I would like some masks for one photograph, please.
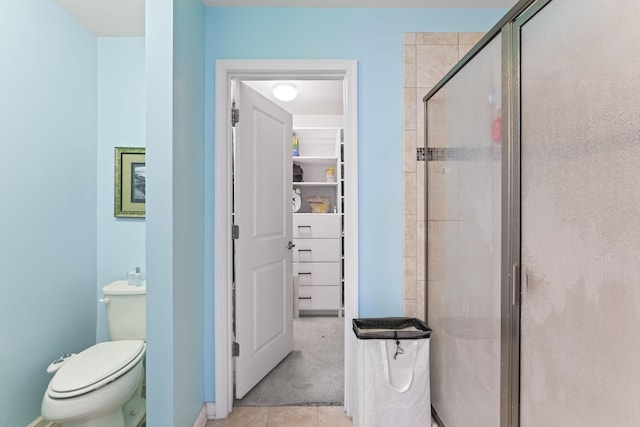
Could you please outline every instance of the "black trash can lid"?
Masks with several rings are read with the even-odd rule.
[[[421,320],[416,318],[400,317],[388,317],[386,318],[369,318],[353,319],[352,323],[354,333],[358,339],[392,339],[396,340],[403,339],[420,339],[429,338],[432,330]]]

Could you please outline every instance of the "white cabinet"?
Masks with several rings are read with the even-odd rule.
[[[293,216],[293,238],[334,238],[340,236],[341,228],[341,215],[322,215],[322,219],[319,220],[315,214],[297,214]]]
[[[336,286],[299,286],[299,291],[298,295],[299,301],[299,310],[304,311],[332,311],[336,310],[336,303],[341,299],[340,288]],[[341,311],[338,311],[338,315],[340,315]]]
[[[341,315],[342,309],[342,243],[341,214],[294,214],[293,265],[294,282],[297,292],[295,304],[298,310],[304,312],[330,312]]]
[[[340,128],[298,128],[293,130],[298,143],[298,156],[293,156],[293,163],[299,165],[303,171],[303,182],[293,182],[294,189],[300,190],[301,198],[301,208],[293,216],[293,260],[296,316],[300,311],[306,314],[327,313],[342,314],[343,287],[343,208],[342,191],[343,187],[342,132]],[[313,213],[307,199],[312,197],[324,197],[328,202],[328,213]]]

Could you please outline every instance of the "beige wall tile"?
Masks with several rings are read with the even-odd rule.
[[[464,45],[474,45],[487,33],[481,32],[462,32],[458,33],[459,40],[459,44]]]
[[[426,300],[425,296],[426,288],[426,281],[417,281],[416,286],[417,287],[416,304],[417,317],[427,322],[427,319],[425,315],[426,305]]]
[[[403,91],[404,94],[403,99],[403,129],[408,130],[416,130],[416,94],[415,87],[411,88],[404,88]]]
[[[425,147],[425,105],[423,101],[424,96],[432,89],[429,87],[425,87],[423,88],[417,88],[416,97],[418,104],[416,108],[417,119],[416,123],[417,123],[416,143],[418,147]]]
[[[404,245],[403,253],[404,257],[416,257],[416,246],[417,242],[416,237],[416,219],[415,215],[404,215]]]
[[[409,32],[407,33],[403,33],[403,45],[415,45],[416,43],[416,33],[414,32]]]
[[[409,173],[405,173],[403,178],[404,184],[404,215],[416,215],[417,183],[416,181],[417,175],[416,173]]]
[[[420,161],[416,163],[416,216],[418,221],[425,221],[426,219],[425,205],[426,189],[426,173],[427,161]]]
[[[422,88],[416,88],[416,128],[417,134],[420,133],[424,136],[424,132],[425,120],[424,121],[425,114],[425,106],[422,100],[425,94]],[[422,144],[418,146],[423,146]]]
[[[452,32],[420,32],[416,34],[416,44],[420,44],[423,45],[427,44],[436,45],[458,45],[459,34]]]
[[[403,130],[403,172],[416,172],[416,130]]]
[[[417,313],[416,309],[417,303],[416,305],[416,300],[404,300],[404,316],[407,317],[417,317]]]
[[[416,49],[415,45],[408,45],[403,47],[403,87],[407,88],[416,86]]]
[[[419,45],[416,47],[417,57],[417,87],[432,87],[445,76],[448,71],[458,62],[458,46],[457,45]]]
[[[408,300],[412,300],[416,299],[416,257],[404,257],[404,299]]]
[[[417,221],[417,238],[416,261],[416,279],[422,281],[426,280],[425,274],[426,260],[426,221]]]

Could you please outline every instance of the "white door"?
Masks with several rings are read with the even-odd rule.
[[[235,223],[239,228],[239,237],[235,242],[235,264],[236,282],[235,305],[236,341],[239,345],[235,374],[236,398],[241,398],[248,392],[286,356],[293,350],[293,330],[292,252],[290,245],[292,238],[292,213],[291,208],[292,174],[291,140],[292,136],[292,120],[291,115],[242,83],[237,83],[235,93],[235,102],[239,112],[239,121],[235,127]]]

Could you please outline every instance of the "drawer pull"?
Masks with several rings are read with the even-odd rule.
[[[313,284],[312,273],[310,272],[299,272],[298,275],[298,283],[302,285],[309,285]]]
[[[310,296],[308,297],[300,297],[297,299],[302,300],[310,300],[313,298]]]
[[[299,249],[298,252],[298,257],[299,261],[309,261],[313,260],[312,250],[310,249]]]
[[[306,236],[310,237],[312,234],[312,227],[308,225],[301,225],[299,226],[298,227],[298,234],[301,236]]]
[[[304,285],[309,285],[313,284],[313,281],[311,272],[299,272],[298,275],[298,280],[299,284]]]

